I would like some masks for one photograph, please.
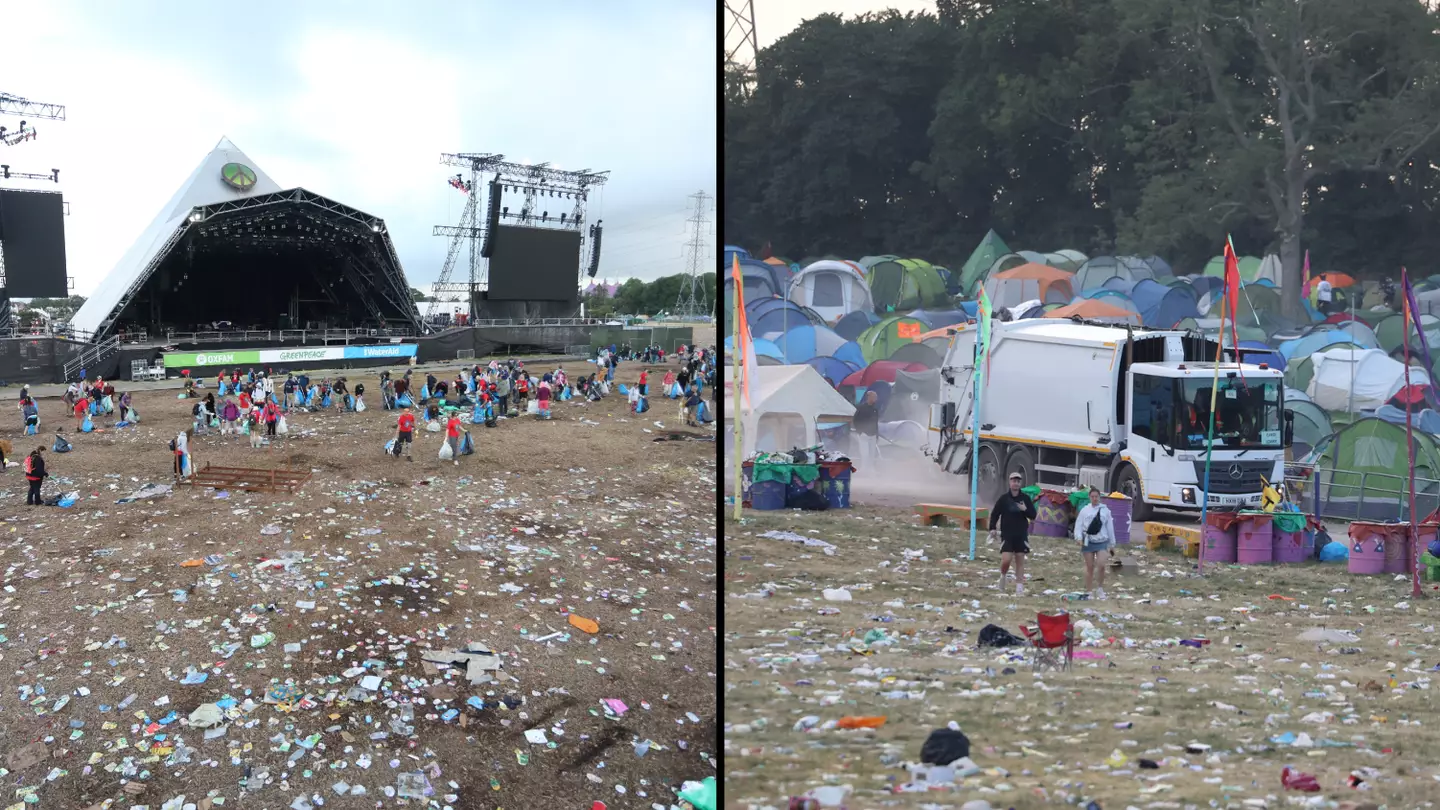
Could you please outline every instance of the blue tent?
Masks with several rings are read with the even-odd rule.
[[[751,254],[747,250],[742,247],[731,245],[725,245],[723,248],[723,262],[721,268],[721,274],[725,275],[729,273],[733,266],[733,258],[738,255],[742,260],[750,258]]]
[[[786,268],[743,257],[739,261],[744,287],[744,295],[747,306],[753,301],[771,297],[784,296],[788,290],[790,271]],[[733,301],[733,279],[729,271],[723,273],[725,301]]]
[[[751,342],[757,358],[762,356],[773,358],[784,364],[784,355],[780,348],[772,341],[761,338],[753,338]],[[724,341],[724,349],[728,352],[733,349],[733,336],[727,336]]]
[[[1171,329],[1183,319],[1199,317],[1195,300],[1190,292],[1178,287],[1170,287],[1153,280],[1147,279],[1134,284],[1129,293],[1139,311],[1144,326]]]
[[[857,369],[865,365],[862,350],[856,342],[846,340],[827,327],[806,323],[802,325],[794,326],[774,342],[781,349],[788,363],[793,364],[805,363],[816,357],[833,357],[856,364]]]
[[[816,319],[804,308],[786,299],[780,298],[766,298],[746,303],[746,315],[752,335],[761,335],[771,332],[784,333],[793,327],[816,323]]]
[[[964,314],[966,320],[972,320],[976,318],[978,314],[978,302],[974,301],[963,301],[958,304],[961,310]]]
[[[1251,364],[1267,364],[1271,368],[1283,371],[1287,365],[1284,356],[1264,342],[1251,340],[1246,340],[1239,343],[1243,362]]]
[[[867,310],[861,311],[857,310],[849,313],[842,317],[831,328],[842,337],[848,340],[855,340],[868,329],[881,320],[880,316],[872,311]]]
[[[811,366],[834,387],[838,387],[839,383],[852,373],[859,370],[860,366],[854,366],[834,357],[815,357],[808,360],[803,364]]]
[[[910,311],[905,317],[915,318],[925,323],[928,331],[954,325],[966,321],[970,317],[962,310],[917,310]]]
[[[1283,342],[1278,347],[1279,353],[1285,357],[1287,361],[1294,361],[1314,353],[1334,344],[1354,342],[1352,334],[1347,331],[1329,329],[1315,331],[1300,338]]]

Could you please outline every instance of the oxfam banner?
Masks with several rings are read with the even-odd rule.
[[[347,360],[385,358],[406,359],[417,355],[417,344],[382,344],[378,345],[330,347],[306,347],[263,349],[242,349],[205,352],[175,352],[162,354],[165,368],[177,368],[229,366],[268,365],[335,360]]]

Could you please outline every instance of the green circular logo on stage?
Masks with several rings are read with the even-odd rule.
[[[249,167],[238,163],[226,163],[221,170],[222,179],[229,185],[238,190],[247,191],[251,189],[257,181],[256,173]]]

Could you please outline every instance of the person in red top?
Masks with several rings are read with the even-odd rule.
[[[85,417],[88,413],[90,402],[89,397],[82,397],[76,401],[73,411],[75,417],[77,421],[76,428],[77,431],[81,429]]]
[[[463,430],[462,423],[458,411],[451,413],[446,427],[447,431],[447,441],[451,446],[453,462],[457,467],[460,454],[460,443]]]
[[[638,381],[639,393],[643,396],[648,396],[648,373],[646,370],[642,369],[639,376],[639,383]]]
[[[528,374],[522,372],[517,374],[514,383],[514,387],[517,409],[523,413],[526,409],[529,396],[529,378]]]
[[[397,421],[397,434],[392,452],[397,458],[401,455],[402,446],[407,460],[413,461],[411,450],[413,442],[413,433],[416,419],[407,404],[403,410]]]

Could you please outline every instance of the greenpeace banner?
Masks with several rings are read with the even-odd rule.
[[[277,365],[317,361],[385,358],[407,359],[417,355],[417,344],[382,344],[359,346],[275,348],[271,349],[239,349],[208,352],[173,352],[162,354],[165,368],[197,368],[223,366]]]

